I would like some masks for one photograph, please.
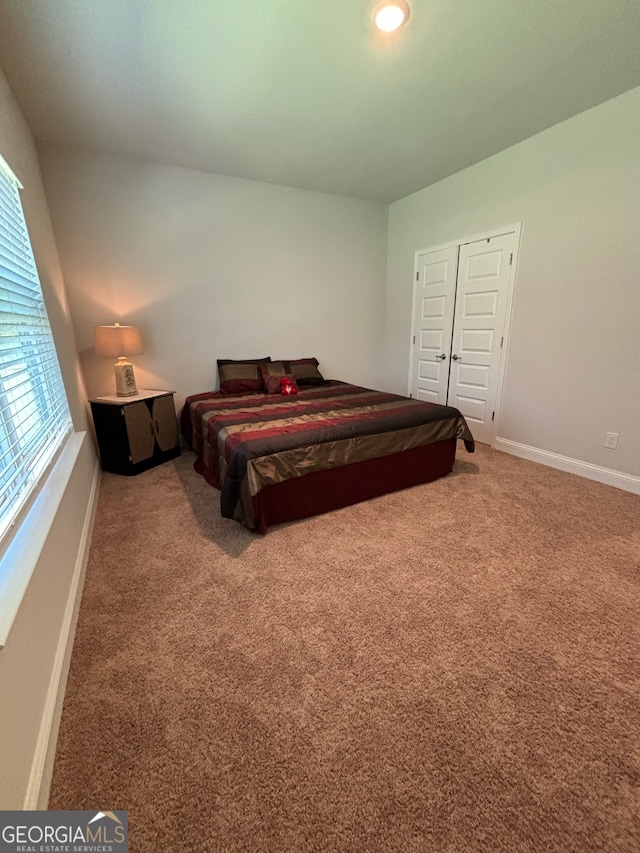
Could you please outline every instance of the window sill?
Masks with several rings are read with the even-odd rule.
[[[71,433],[44,485],[14,535],[0,561],[0,649],[4,648],[8,636],[36,566],[68,484],[85,437],[85,432]]]

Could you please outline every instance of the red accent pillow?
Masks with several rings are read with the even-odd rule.
[[[280,387],[280,394],[286,396],[298,394],[299,388],[293,375],[285,375],[279,379]]]

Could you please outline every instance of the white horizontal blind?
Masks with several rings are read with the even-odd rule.
[[[31,494],[35,492],[49,464],[71,429],[71,419],[53,340],[19,195],[19,185],[4,161],[0,156],[0,539],[5,534]]]

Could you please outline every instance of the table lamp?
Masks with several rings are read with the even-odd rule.
[[[140,333],[138,327],[116,324],[109,326],[97,326],[94,330],[94,346],[96,355],[116,357],[117,361],[114,366],[117,396],[127,397],[138,394],[132,364],[127,361],[127,356],[142,354],[143,350]]]

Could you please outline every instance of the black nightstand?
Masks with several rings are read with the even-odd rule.
[[[103,470],[130,476],[137,474],[180,455],[179,437],[172,391],[141,390],[135,396],[127,397],[109,396],[96,398],[90,401]]]

